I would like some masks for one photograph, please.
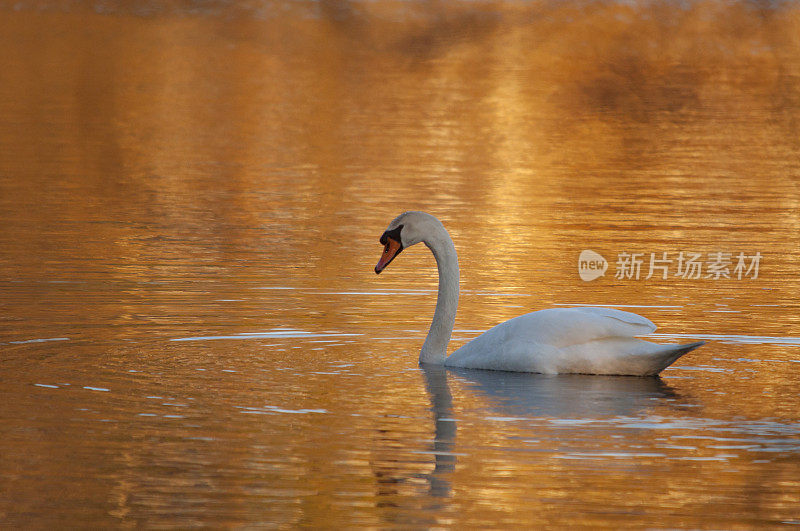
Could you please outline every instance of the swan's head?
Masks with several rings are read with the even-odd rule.
[[[375,272],[379,273],[401,252],[406,248],[421,242],[425,241],[426,237],[442,227],[441,222],[432,215],[419,211],[408,211],[395,218],[389,225],[380,238],[380,243],[384,245],[384,249],[380,259],[375,268]]]

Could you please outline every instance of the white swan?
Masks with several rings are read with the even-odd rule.
[[[419,356],[419,364],[432,364],[466,368],[556,374],[570,373],[647,376],[656,375],[684,354],[704,344],[700,342],[682,345],[661,345],[634,338],[655,331],[656,327],[650,320],[635,314],[613,309],[589,307],[546,309],[519,316],[493,327],[446,357],[446,349],[454,326],[459,294],[459,270],[456,251],[451,238],[441,222],[432,215],[417,210],[402,214],[393,220],[380,238],[385,249],[374,271],[379,274],[404,248],[423,242],[432,251],[437,263],[439,278],[438,296],[432,323]]]

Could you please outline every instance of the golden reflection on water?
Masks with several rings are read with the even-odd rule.
[[[239,525],[415,527],[574,525],[753,528],[798,521],[797,345],[779,338],[798,338],[800,11],[794,3],[456,3],[323,1],[319,3],[106,3],[83,7],[55,3],[0,5],[0,285],[0,339],[4,373],[1,518],[11,525]],[[393,216],[406,209],[426,209],[443,219],[455,241],[462,267],[462,296],[454,343],[529,309],[572,304],[632,305],[670,334],[718,334],[731,341],[714,341],[668,372],[662,383],[419,372],[414,363],[432,312],[437,273],[425,249],[408,250],[378,279],[372,272],[380,234]],[[615,280],[612,274],[585,284],[576,275],[577,255],[589,247],[613,262],[618,252],[761,252],[765,259],[757,280]],[[263,339],[175,342],[169,340],[267,332]],[[763,344],[736,342],[735,336],[773,336]]]

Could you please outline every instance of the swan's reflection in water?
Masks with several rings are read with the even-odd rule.
[[[395,416],[384,417],[373,465],[378,484],[376,506],[383,510],[382,519],[390,526],[427,527],[445,525],[463,508],[454,499],[454,493],[474,482],[484,483],[497,491],[516,473],[525,474],[541,482],[553,477],[548,489],[559,493],[564,487],[559,478],[582,474],[574,459],[592,459],[591,471],[599,467],[605,473],[620,466],[613,461],[623,454],[642,459],[642,449],[659,419],[654,413],[687,402],[659,378],[564,375],[554,376],[535,374],[448,368],[430,365],[421,371],[430,406],[430,421],[410,440]],[[529,452],[522,460],[520,452]],[[638,428],[628,427],[633,422]]]
[[[446,479],[447,475],[455,469],[456,457],[454,452],[457,424],[452,415],[452,398],[447,379],[447,370],[442,366],[425,366],[423,370],[427,390],[430,396],[435,427],[433,443],[431,450],[435,458],[435,466],[430,478],[430,485],[429,494],[433,497],[442,498],[450,495],[450,482]]]
[[[458,421],[453,411],[453,398],[449,383],[462,383],[468,392],[477,392],[490,418],[519,420],[539,424],[542,420],[573,421],[577,423],[588,420],[611,419],[617,417],[629,418],[642,415],[664,400],[678,398],[676,392],[659,378],[565,375],[548,375],[426,366],[422,370],[432,406],[434,425],[434,437],[430,448],[435,460],[435,467],[428,477],[430,497],[447,498],[451,491],[450,477],[456,466],[459,453],[456,449],[456,440]],[[470,415],[474,414],[461,409],[459,414]]]
[[[524,419],[536,417],[550,417],[562,419],[597,419],[622,416],[627,417],[638,415],[658,399],[677,397],[675,391],[659,378],[645,377],[570,375],[547,375],[528,373],[458,369],[448,369],[451,374],[488,398],[487,408],[501,416],[512,416]]]

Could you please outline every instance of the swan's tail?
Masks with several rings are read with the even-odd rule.
[[[645,376],[654,376],[658,374],[673,363],[678,359],[689,352],[705,344],[705,341],[700,341],[681,345],[659,345],[663,348],[649,355],[653,362],[652,369],[643,375]]]

